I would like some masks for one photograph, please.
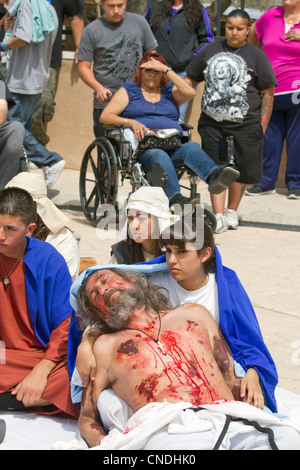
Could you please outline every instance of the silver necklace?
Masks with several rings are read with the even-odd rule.
[[[161,325],[161,318],[159,313],[158,312],[159,323],[159,327],[156,339],[149,334],[143,330],[138,328],[132,328],[128,327],[124,329],[131,330],[133,330],[138,331],[143,333],[153,340],[156,343],[163,354],[166,355],[165,348],[164,350],[164,345],[160,342],[159,337],[160,339]]]
[[[13,272],[17,266],[25,250],[24,248],[21,253],[13,267],[10,271],[9,273],[6,273],[5,267],[2,258],[1,254],[0,257],[0,259],[3,270],[5,277],[3,278],[2,279],[5,291],[11,282],[9,277]]]
[[[235,48],[231,46],[227,43],[228,47],[229,48],[231,53],[233,54],[237,54],[238,52],[246,43],[245,43],[239,47],[237,48]]]

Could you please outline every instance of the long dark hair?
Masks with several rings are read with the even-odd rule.
[[[195,243],[197,236],[197,229],[198,229],[196,217],[192,217],[192,223],[190,220],[186,221],[183,218],[170,227],[163,231],[160,238],[160,246],[165,248],[168,245],[175,245],[185,250],[194,249],[189,247],[189,245]],[[206,248],[211,247],[211,255],[208,260],[204,261],[203,267],[207,275],[215,270],[215,245],[213,232],[206,222],[203,220],[203,244],[201,248],[196,250],[200,255]],[[179,238],[178,234],[182,234]],[[200,238],[202,234],[198,234]]]
[[[199,27],[202,17],[202,10],[203,8],[199,0],[183,0],[183,6],[188,25],[194,27]],[[160,2],[158,2],[157,7],[150,22],[150,27],[158,27],[161,22],[165,19],[169,17],[171,13],[171,9],[173,5],[173,0],[163,0]]]
[[[145,307],[146,310],[151,310],[157,313],[166,313],[168,309],[168,300],[169,296],[168,292],[164,287],[152,285],[148,280],[146,276],[138,271],[122,270],[118,268],[111,268],[110,270],[119,275],[124,280],[132,283],[133,290],[129,295],[134,296],[135,292],[140,294],[135,298],[133,298],[134,308],[138,308]],[[100,334],[108,333],[112,333],[118,330],[109,326],[105,319],[101,310],[93,304],[88,295],[86,289],[87,284],[90,278],[96,271],[92,271],[83,281],[77,295],[76,303],[77,303],[76,315],[79,321],[81,332],[92,325],[92,330],[90,336],[91,340],[95,340]]]

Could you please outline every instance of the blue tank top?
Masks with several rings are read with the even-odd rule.
[[[134,82],[126,82],[122,85],[127,92],[129,99],[129,104],[123,112],[121,117],[137,120],[146,126],[150,129],[162,129],[175,128],[182,132],[182,127],[178,124],[179,114],[179,109],[172,95],[172,89],[174,85],[170,82],[161,88],[161,100],[153,104],[146,100],[143,95],[140,85]]]

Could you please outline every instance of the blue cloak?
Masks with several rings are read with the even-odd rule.
[[[234,271],[224,266],[219,252],[216,247],[216,280],[218,287],[219,310],[220,320],[219,327],[230,348],[234,360],[246,371],[250,368],[254,368],[259,375],[268,405],[272,412],[277,412],[277,406],[275,396],[275,388],[278,382],[278,377],[275,364],[264,342],[255,312],[247,294]],[[146,274],[151,274],[158,272],[168,271],[164,255],[149,262],[132,265],[114,265],[96,266],[88,269],[75,280],[71,288],[71,305],[76,311],[76,296],[84,278],[93,271],[106,268],[116,268],[130,270],[137,270]],[[81,340],[81,335],[76,318],[73,314],[70,327],[69,340],[69,354],[68,352],[70,376],[72,376],[75,366],[77,348]]]

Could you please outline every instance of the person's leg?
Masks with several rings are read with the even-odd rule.
[[[15,176],[18,174],[20,166],[20,162],[24,155],[23,145],[25,134],[24,125],[17,121],[13,122],[6,122],[0,126],[0,165],[1,169],[0,174],[0,190],[4,189],[5,185]]]
[[[230,187],[228,193],[228,199],[227,206],[224,213],[225,217],[225,221],[229,229],[237,229],[239,224],[239,220],[237,211],[242,198],[245,191],[245,185],[241,183],[235,182]]]
[[[160,149],[149,149],[145,151],[138,153],[137,161],[147,168],[151,170],[155,162],[159,163],[162,167],[168,174],[168,181],[165,192],[170,201],[173,196],[180,193],[180,186],[178,180],[177,174],[171,159],[169,155],[164,151]]]
[[[239,173],[235,168],[228,166],[218,166],[196,142],[188,142],[184,144],[170,155],[175,168],[178,167],[183,166],[189,169],[203,180],[209,184],[209,190],[211,193],[218,194],[226,189],[239,177]]]
[[[45,145],[50,141],[50,137],[47,134],[47,130],[48,124],[53,118],[55,110],[55,100],[54,100],[56,91],[58,75],[58,68],[52,67],[50,69],[50,75],[48,80],[46,89],[43,92],[40,100],[32,116],[32,121],[31,132],[35,139],[43,145]]]
[[[93,115],[94,129],[93,127],[95,137],[105,136],[105,129],[103,125],[99,120],[102,113],[103,109],[94,108],[93,111]]]
[[[285,95],[286,103],[288,107],[286,119],[286,137],[287,159],[286,173],[285,182],[290,194],[291,194],[293,189],[298,189],[297,193],[299,196],[300,186],[300,160],[299,156],[300,140],[300,99],[290,95]]]
[[[32,136],[31,131],[31,117],[41,96],[39,95],[30,95],[13,94],[14,99],[16,104],[8,111],[8,121],[13,121],[18,120],[25,126],[25,136],[24,145],[27,155],[28,160],[33,162],[38,168],[51,167],[59,163],[61,167],[64,163],[62,158],[58,153],[49,151]]]
[[[286,136],[286,113],[282,106],[283,103],[282,96],[275,96],[272,114],[267,128],[263,138],[263,172],[262,179],[254,186],[246,190],[246,194],[251,196],[273,194],[275,191],[275,187],[278,177],[278,173],[280,165],[284,140]]]

